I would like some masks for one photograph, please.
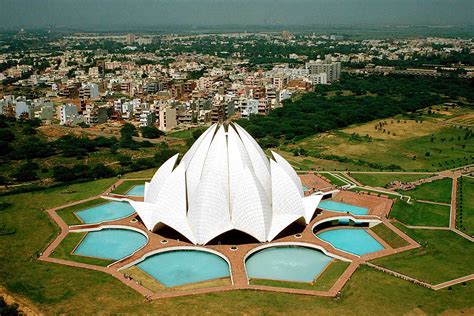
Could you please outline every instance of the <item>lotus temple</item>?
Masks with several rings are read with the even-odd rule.
[[[184,156],[174,155],[159,168],[151,179],[121,179],[101,195],[49,210],[49,214],[62,230],[40,256],[40,260],[108,273],[150,299],[238,289],[246,289],[326,296],[337,296],[356,269],[370,260],[419,247],[416,242],[393,225],[387,217],[393,202],[389,197],[379,193],[349,190],[350,184],[337,186],[324,176],[314,172],[298,172],[277,152],[265,152],[244,128],[234,123],[212,125],[200,136]],[[401,241],[394,244],[383,238],[388,235],[394,236]]]

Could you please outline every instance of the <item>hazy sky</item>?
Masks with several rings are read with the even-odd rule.
[[[123,27],[158,26],[163,25],[192,25],[197,26],[230,25],[295,25],[376,24],[459,25],[474,24],[474,0],[52,0],[51,0],[0,0],[0,28],[35,27],[68,27],[108,29]]]

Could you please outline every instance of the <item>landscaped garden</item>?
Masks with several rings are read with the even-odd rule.
[[[471,284],[453,286],[451,290],[432,291],[372,269],[367,267],[359,267],[343,291],[340,299],[302,296],[278,293],[246,291],[235,291],[161,300],[143,304],[143,297],[111,276],[101,272],[37,261],[35,256],[57,235],[58,229],[43,210],[56,206],[97,195],[115,182],[116,178],[63,186],[42,191],[2,196],[0,201],[6,205],[0,213],[0,222],[14,230],[13,234],[1,236],[0,251],[0,273],[3,285],[13,294],[26,299],[46,313],[144,313],[151,313],[157,310],[167,310],[170,314],[177,313],[197,314],[204,309],[211,313],[230,313],[236,310],[273,313],[311,313],[315,310],[324,313],[378,313],[382,312],[398,314],[420,310],[426,313],[438,313],[447,309],[456,310],[469,308],[474,291]],[[426,266],[434,265],[432,276],[433,280],[448,278],[467,272],[468,267],[460,262],[462,247],[462,260],[469,260],[471,244],[448,232],[440,232],[448,235],[438,236],[438,232],[422,231],[420,243],[425,246],[425,239],[430,243],[425,248],[413,251],[412,255],[395,255],[394,264],[386,257],[388,264],[400,265],[404,272],[423,277],[427,272]],[[67,259],[76,240],[66,240],[54,256]],[[315,288],[319,282],[321,289],[327,289],[334,278],[330,269],[315,282]]]
[[[399,199],[393,204],[390,215],[390,217],[398,220],[407,225],[420,226],[428,226],[447,227],[449,226],[450,210],[450,206],[419,202],[413,200],[409,203]]]
[[[427,178],[433,175],[429,173],[425,174],[412,174],[390,173],[363,173],[351,172],[350,175],[356,180],[364,185],[375,187],[385,187],[389,184],[394,181],[399,181],[403,183],[412,182],[423,178]]]
[[[386,242],[393,248],[398,248],[409,245],[407,244],[409,243],[399,236],[384,224],[378,224],[370,229]]]
[[[443,178],[445,179],[436,180],[432,182],[422,184],[409,191],[400,191],[400,193],[410,196],[415,199],[420,200],[424,200],[441,203],[451,203],[452,182],[451,178]]]
[[[474,247],[473,243],[451,231],[439,230],[412,230],[407,228],[402,225],[397,226],[419,243],[422,247],[405,252],[373,260],[373,263],[431,284],[437,284],[473,273],[471,265],[467,263],[474,261]]]

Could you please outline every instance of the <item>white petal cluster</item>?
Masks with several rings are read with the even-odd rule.
[[[289,163],[281,156],[272,151],[273,159],[268,159],[257,143],[245,130],[235,123],[230,123],[227,128],[214,124],[203,133],[184,156],[176,168],[178,155],[173,156],[160,167],[150,182],[145,184],[144,202],[129,201],[148,229],[153,231],[161,224],[167,225],[180,233],[195,244],[205,244],[221,234],[234,229],[247,233],[261,242],[271,241],[283,230],[297,220],[309,223],[321,199],[321,195],[304,196],[301,181]]]

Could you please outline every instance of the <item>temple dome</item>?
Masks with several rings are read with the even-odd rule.
[[[205,131],[195,142],[176,167],[178,155],[173,156],[159,168],[149,183],[145,184],[144,202],[129,201],[147,228],[152,231],[160,224],[164,224],[176,230],[195,244],[206,244],[217,236],[234,229],[247,233],[261,242],[271,241],[284,229],[297,220],[309,223],[321,199],[321,195],[304,196],[301,181],[289,163],[274,151],[270,160],[254,139],[241,127],[233,122],[226,126],[214,124]]]

